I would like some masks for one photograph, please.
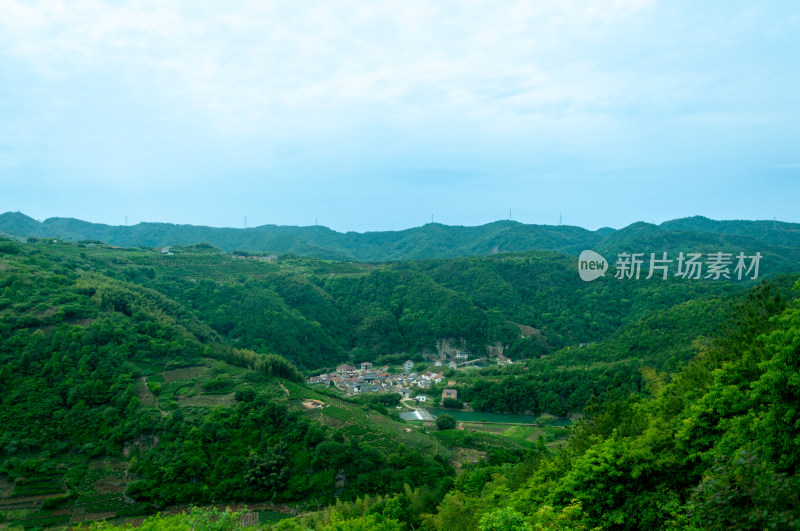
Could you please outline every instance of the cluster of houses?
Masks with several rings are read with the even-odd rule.
[[[351,395],[367,392],[377,393],[388,392],[396,392],[403,398],[410,398],[415,395],[416,400],[420,402],[427,401],[427,395],[419,392],[428,389],[431,385],[441,383],[443,379],[442,372],[427,371],[420,373],[414,371],[414,363],[411,359],[403,363],[403,374],[393,374],[389,372],[389,366],[373,367],[372,362],[362,362],[358,368],[347,364],[338,365],[335,373],[313,376],[308,379],[308,383],[324,384],[333,385]],[[447,396],[457,399],[457,392],[452,389],[446,389],[447,395],[443,394],[443,398]]]

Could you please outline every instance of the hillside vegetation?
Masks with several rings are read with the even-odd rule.
[[[668,221],[658,225],[636,223],[619,230],[604,228],[594,231],[574,226],[535,225],[506,220],[473,227],[451,226],[434,223],[401,231],[357,232],[340,233],[323,226],[287,226],[267,225],[250,228],[220,228],[162,223],[142,223],[132,226],[113,226],[88,222],[70,218],[51,218],[40,222],[18,212],[0,214],[0,232],[18,238],[56,238],[70,241],[95,240],[122,247],[159,247],[207,242],[227,252],[238,250],[252,253],[289,254],[326,259],[378,262],[413,259],[450,258],[536,250],[546,250],[577,256],[583,249],[594,249],[604,253],[629,252],[715,252],[734,248],[751,253],[758,251],[770,257],[772,273],[792,272],[800,257],[800,224],[771,221],[718,221],[697,217]]]
[[[173,503],[205,503],[221,499],[319,504],[363,494],[397,491],[406,483],[438,491],[453,471],[436,443],[421,432],[401,429],[396,421],[379,415],[359,429],[347,429],[346,417],[360,414],[360,406],[323,397],[321,401],[332,400],[321,413],[345,419],[328,423],[306,414],[300,402],[307,397],[300,372],[282,356],[237,347],[195,316],[194,312],[156,290],[126,279],[124,253],[100,246],[84,253],[84,247],[70,246],[50,252],[52,247],[3,243],[0,258],[0,396],[0,476],[3,493],[0,510],[4,519],[31,525],[54,525],[87,518],[136,515]]]
[[[750,280],[616,279],[611,275],[588,284],[578,278],[576,257],[546,250],[449,259],[366,263],[291,256],[265,261],[234,256],[209,244],[173,245],[168,253],[144,247],[118,248],[96,241],[48,240],[0,241],[0,517],[15,526],[62,526],[110,518],[117,523],[177,504],[246,501],[257,524],[332,529],[483,529],[592,528],[617,529],[706,528],[712,521],[727,526],[790,528],[797,523],[797,463],[800,421],[796,420],[798,340],[796,276],[775,274],[769,265],[792,262],[793,248],[741,247],[745,251],[762,250],[768,283]],[[303,384],[307,375],[329,371],[342,362],[400,363],[409,358],[423,363],[447,347],[490,358],[500,353],[515,363],[457,375],[459,396],[477,410],[582,416],[562,451],[524,429],[501,434],[463,432],[403,422],[379,404]],[[690,240],[688,232],[676,232],[677,245],[697,249],[718,241]],[[642,225],[630,229],[642,239],[655,227]],[[310,510],[316,511],[300,520],[286,517]]]
[[[462,472],[432,511],[419,490],[407,486],[397,495],[380,497],[364,496],[353,502],[340,502],[320,512],[265,527],[284,530],[473,530],[586,530],[595,529],[660,530],[797,529],[800,523],[800,477],[797,470],[800,453],[800,383],[796,380],[800,362],[800,308],[796,302],[789,304],[769,284],[758,287],[728,315],[725,328],[692,361],[669,378],[655,371],[644,371],[648,393],[635,393],[621,386],[588,405],[584,419],[574,428],[567,446],[559,452],[530,452],[520,461],[479,466]],[[203,513],[149,520],[149,525],[191,530]],[[226,513],[229,522],[238,515]]]

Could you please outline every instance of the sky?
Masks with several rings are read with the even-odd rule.
[[[339,231],[401,230],[433,221],[450,225],[477,225],[508,218],[525,223],[576,225],[592,229],[702,215],[716,219],[775,219],[800,223],[800,1],[569,0],[489,1],[235,0],[0,0],[0,212],[19,211],[37,219],[72,217],[115,226],[150,221],[230,227],[321,224]]]

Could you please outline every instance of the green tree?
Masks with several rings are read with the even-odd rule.
[[[449,409],[463,409],[463,404],[460,400],[450,397],[446,397],[442,399],[442,406]]]
[[[248,468],[245,478],[248,484],[254,487],[272,492],[274,497],[280,489],[285,487],[290,476],[290,469],[288,465],[288,460],[286,456],[287,449],[285,444],[282,443],[264,455],[252,455],[248,462]]]
[[[381,515],[375,514],[374,514],[333,522],[320,528],[320,531],[405,531],[405,526],[400,522],[391,518],[386,518]]]
[[[459,491],[454,491],[447,494],[437,508],[436,515],[426,514],[422,516],[423,523],[428,527],[440,531],[472,531],[477,528],[478,523],[473,505],[473,501],[465,496],[465,494]]]
[[[452,415],[446,414],[441,415],[437,416],[435,421],[437,429],[440,431],[447,430],[455,429],[457,425],[456,419]]]
[[[532,527],[526,520],[524,515],[508,507],[485,514],[481,517],[479,527],[480,531],[532,531]]]

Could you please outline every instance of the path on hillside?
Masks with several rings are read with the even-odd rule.
[[[155,394],[151,391],[147,385],[147,377],[143,375],[140,379],[143,385],[136,387],[140,390],[139,395],[139,399],[142,404],[150,406],[156,408],[163,416],[167,416],[168,413],[160,408],[158,405],[158,400]]]

